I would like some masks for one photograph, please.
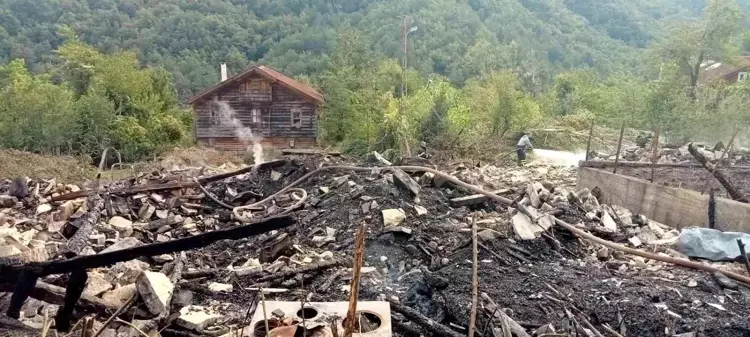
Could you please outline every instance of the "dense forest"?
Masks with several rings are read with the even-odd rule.
[[[356,152],[376,148],[397,148],[406,152],[415,141],[428,139],[461,146],[544,124],[551,116],[584,128],[592,120],[615,126],[627,118],[632,126],[686,134],[694,121],[745,99],[728,100],[729,92],[745,93],[744,88],[715,88],[698,92],[695,65],[709,59],[732,62],[750,46],[744,32],[748,0],[237,0],[0,0],[0,75],[0,129],[12,131],[0,137],[0,146],[38,151],[92,154],[109,145],[123,148],[129,157],[138,158],[190,136],[189,114],[179,106],[187,97],[219,80],[219,64],[225,62],[234,73],[253,63],[265,63],[320,88],[326,94],[328,103],[322,121],[321,140]],[[66,112],[70,130],[53,127],[56,132],[35,130],[36,122],[59,119]],[[416,29],[408,38],[408,68],[402,69],[401,27],[405,21]],[[37,94],[45,97],[47,103],[21,101]],[[674,117],[686,109],[696,112],[688,117]],[[405,77],[408,97],[399,87]],[[102,123],[90,120],[94,114]]]

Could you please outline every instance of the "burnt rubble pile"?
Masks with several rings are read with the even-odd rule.
[[[747,165],[750,161],[750,150],[745,148],[736,148],[725,154],[726,149],[722,143],[717,144],[712,146],[704,143],[694,143],[695,147],[711,162],[720,161],[733,165]],[[657,156],[657,164],[696,164],[695,159],[690,153],[688,149],[688,144],[677,147],[660,147]],[[649,146],[642,147],[636,146],[623,148],[620,158],[625,161],[651,163],[652,161],[653,153],[650,143]],[[592,160],[603,160],[614,161],[617,156],[613,153],[610,154],[592,151],[589,157]]]
[[[284,192],[271,201],[239,212],[263,225],[262,220],[288,213],[295,224],[255,235],[235,237],[168,253],[144,256],[86,270],[85,287],[75,307],[72,331],[101,332],[100,336],[265,336],[265,316],[274,336],[292,336],[304,327],[308,336],[341,336],[341,316],[312,314],[306,310],[340,312],[340,302],[348,302],[356,231],[366,225],[366,242],[359,297],[363,307],[373,306],[359,317],[358,329],[400,336],[436,333],[407,311],[411,310],[456,335],[467,335],[472,285],[472,223],[477,224],[479,248],[479,286],[477,335],[502,336],[504,326],[518,336],[585,336],[611,329],[624,336],[740,336],[750,334],[750,292],[731,280],[624,253],[581,240],[554,223],[554,216],[602,238],[663,255],[685,257],[672,247],[679,235],[677,231],[616,206],[598,204],[598,190],[575,190],[574,169],[550,167],[501,168],[492,166],[468,167],[460,164],[445,166],[446,172],[463,181],[518,202],[520,211],[474,194],[434,174],[373,167],[369,170],[326,170],[298,183],[308,196]],[[343,159],[328,157],[291,157],[215,180],[203,169],[148,173],[99,187],[97,194],[86,195],[81,187],[43,180],[7,181],[0,183],[0,264],[3,268],[94,256],[173,242],[254,226],[241,223],[229,208],[258,203],[320,167],[343,164]],[[58,328],[57,318],[65,306],[66,288],[76,277],[74,271],[40,276],[16,317],[5,318],[37,333],[49,325]],[[98,216],[80,250],[71,255],[71,245],[94,213]],[[6,277],[3,272],[4,302],[9,302],[20,278]],[[379,305],[389,302],[389,317],[377,316]],[[725,263],[720,267],[741,271],[741,264]],[[65,198],[75,192],[79,198]]]

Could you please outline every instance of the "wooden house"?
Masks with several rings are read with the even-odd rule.
[[[706,84],[718,81],[723,81],[729,84],[745,81],[750,79],[750,56],[741,56],[732,63],[726,63],[710,61],[706,61],[701,66],[700,84]]]
[[[254,66],[226,79],[226,68],[222,64],[222,81],[196,95],[189,100],[194,112],[194,126],[195,138],[198,144],[229,151],[246,151],[249,141],[238,136],[238,128],[250,128],[253,136],[261,138],[261,144],[277,148],[313,148],[316,144],[319,109],[324,102],[324,97],[314,89],[264,65]],[[225,115],[227,107],[234,111],[234,119],[228,121]]]

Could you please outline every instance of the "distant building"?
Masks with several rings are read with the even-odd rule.
[[[750,79],[750,56],[742,56],[735,64],[731,64],[712,61],[706,61],[701,66],[702,70],[700,78],[700,83],[710,83],[718,80],[722,80],[728,83],[732,84],[740,81],[744,81]]]
[[[254,137],[262,137],[261,144],[278,148],[310,148],[316,145],[319,107],[324,103],[324,97],[314,89],[264,65],[253,66],[230,78],[226,78],[226,65],[221,65],[222,81],[192,97],[189,101],[194,111],[194,129],[196,141],[201,145],[214,147],[221,150],[236,151],[245,151],[248,145],[247,140],[242,138],[244,128],[250,128]]]

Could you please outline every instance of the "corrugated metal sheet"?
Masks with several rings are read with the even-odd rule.
[[[224,87],[228,85],[234,84],[255,73],[270,79],[310,99],[318,104],[325,103],[323,95],[319,93],[314,89],[295,80],[265,65],[259,65],[248,68],[242,72],[229,78],[225,81],[219,83],[197,94],[189,99],[188,103],[191,104],[204,98],[209,97],[214,93],[220,90]]]

